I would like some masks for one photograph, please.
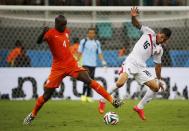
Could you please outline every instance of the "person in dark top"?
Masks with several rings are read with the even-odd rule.
[[[23,46],[21,49],[21,50],[20,54],[17,56],[14,62],[14,66],[17,67],[31,67],[31,60],[29,56],[27,56],[26,51]]]

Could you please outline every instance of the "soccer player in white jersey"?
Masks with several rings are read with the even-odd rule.
[[[141,119],[144,120],[146,119],[144,114],[144,110],[143,109],[145,104],[149,102],[153,97],[160,89],[163,90],[163,85],[161,82],[161,58],[163,54],[163,50],[162,45],[166,43],[166,41],[170,38],[171,34],[171,30],[167,28],[160,29],[162,30],[156,34],[153,30],[146,26],[142,25],[141,24],[136,18],[139,14],[137,7],[133,7],[130,13],[133,25],[140,30],[143,34],[137,42],[134,47],[132,51],[123,63],[121,68],[119,77],[115,84],[110,93],[111,93],[115,92],[118,88],[122,87],[127,80],[128,80],[129,76],[133,76],[138,83],[142,85],[144,84],[145,85],[149,87],[145,95],[139,103],[133,108],[138,114]],[[153,61],[155,62],[155,67],[156,77],[152,76],[150,72],[147,70],[146,65],[146,61],[151,57],[153,57]],[[105,104],[103,100],[99,100],[99,106],[98,108],[100,113],[104,113]]]

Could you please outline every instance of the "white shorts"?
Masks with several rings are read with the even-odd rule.
[[[122,65],[122,66],[119,73],[127,72],[125,73],[127,73],[129,78],[134,78],[138,83],[142,85],[143,84],[151,80],[155,79],[155,77],[148,71],[146,67],[142,67],[138,65],[134,62],[125,61]]]

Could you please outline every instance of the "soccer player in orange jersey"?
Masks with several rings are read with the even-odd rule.
[[[77,79],[78,80],[82,81],[87,84],[106,99],[107,100],[115,107],[119,107],[122,103],[120,100],[112,98],[113,97],[109,94],[107,92],[103,87],[94,80],[92,80],[89,76],[88,72],[83,68],[78,66],[77,62],[74,58],[69,49],[70,43],[69,36],[69,32],[67,28],[66,29],[67,22],[66,18],[62,15],[58,15],[55,19],[55,27],[51,29],[45,28],[43,32],[39,37],[37,43],[41,43],[45,40],[47,42],[53,57],[51,72],[45,85],[44,94],[37,99],[34,107],[31,113],[25,118],[23,123],[27,125],[31,124],[32,120],[36,117],[38,112],[40,109],[44,104],[46,102],[50,99],[55,89],[59,87],[59,85],[64,77],[69,76],[70,76]]]

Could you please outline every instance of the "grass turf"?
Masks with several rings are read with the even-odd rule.
[[[131,100],[127,101],[122,107],[118,109],[114,109],[110,104],[107,104],[106,111],[113,111],[117,112],[120,118],[120,122],[115,126],[109,125],[105,125],[103,122],[103,115],[100,115],[97,110],[98,102],[90,103],[82,103],[79,101],[50,101],[43,107],[39,113],[37,118],[33,122],[31,126],[26,126],[22,125],[23,120],[26,115],[30,112],[35,102],[34,100],[28,101],[10,101],[0,100],[0,131],[189,131],[189,101],[175,100],[176,101],[162,100],[155,100],[150,103],[145,107],[145,111],[147,119],[146,121],[141,121],[135,112],[133,112],[132,107],[138,102]]]

